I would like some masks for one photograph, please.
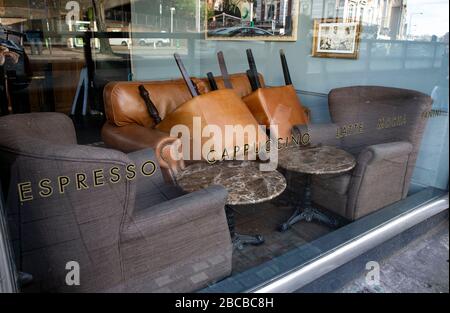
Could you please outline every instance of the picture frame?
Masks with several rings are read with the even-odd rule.
[[[205,8],[205,40],[242,41],[286,41],[290,42],[297,41],[297,35],[299,8],[300,0],[207,0]]]
[[[312,57],[331,58],[357,59],[359,55],[361,24],[360,22],[349,21],[345,21],[342,19],[315,19],[314,22],[313,32]]]

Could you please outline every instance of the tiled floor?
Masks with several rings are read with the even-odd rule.
[[[293,207],[287,204],[287,194],[284,194],[278,198],[266,203],[249,206],[234,207],[235,211],[236,229],[238,233],[245,234],[260,234],[264,236],[265,240],[264,244],[257,246],[246,245],[243,250],[239,250],[235,249],[233,255],[233,274],[239,273],[283,254],[295,248],[313,240],[331,231],[329,227],[315,222],[309,223],[303,221],[298,223],[286,232],[282,233],[277,230],[278,226],[287,220],[293,212]]]

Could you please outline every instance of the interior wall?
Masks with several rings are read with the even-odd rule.
[[[311,56],[314,19],[326,17],[329,6],[337,1],[315,0],[300,0],[300,6],[297,42],[227,41],[202,40],[203,35],[192,33],[186,34],[184,29],[177,29],[181,37],[190,37],[175,51],[181,54],[192,76],[205,76],[208,71],[220,75],[216,57],[217,51],[223,51],[230,73],[247,71],[248,67],[245,50],[251,48],[254,54],[258,69],[265,77],[266,82],[270,85],[279,85],[284,83],[279,56],[279,50],[284,49],[287,56],[293,81],[302,103],[312,109],[312,119],[314,123],[325,123],[330,121],[327,105],[327,94],[333,88],[356,85],[374,85],[404,88],[417,90],[433,96],[435,100],[435,109],[448,111],[448,32],[446,43],[428,39],[417,41],[401,39],[390,39],[387,35],[373,39],[373,29],[369,27],[362,27],[359,58],[355,60],[343,59],[319,58]],[[413,179],[415,185],[432,186],[446,189],[448,185],[448,151],[442,143],[448,141],[448,115],[430,119]],[[165,53],[152,51],[147,52],[133,51],[133,76],[135,80],[146,80],[176,78],[180,75],[172,56],[173,51]],[[132,3],[132,17],[136,12],[154,14],[144,1]],[[448,10],[448,4],[444,3],[435,10]],[[403,23],[408,20],[401,14],[396,14],[397,18],[403,18]],[[419,2],[426,4],[426,0],[415,0],[415,5]],[[448,31],[448,12],[446,25],[441,25]],[[134,29],[140,28],[133,19]],[[434,15],[428,14],[425,18],[432,19]],[[178,19],[175,13],[174,20]]]

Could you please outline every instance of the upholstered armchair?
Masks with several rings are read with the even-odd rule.
[[[311,124],[306,127],[311,137],[312,144],[320,144],[338,146],[353,154],[357,161],[357,165],[352,172],[336,176],[314,176],[312,192],[313,201],[325,208],[349,220],[355,220],[390,204],[403,199],[407,196],[423,133],[427,122],[423,113],[431,109],[432,101],[431,97],[416,91],[393,88],[370,86],[358,86],[335,89],[329,93],[329,107],[332,124]],[[297,126],[296,131],[305,131],[305,127]]]
[[[175,186],[166,185],[152,149],[146,149],[127,154],[114,150],[77,145],[73,124],[66,115],[55,113],[33,113],[0,117],[0,158],[2,183],[7,190],[8,213],[9,225],[14,248],[17,270],[33,275],[32,283],[24,287],[23,291],[106,292],[187,292],[197,290],[230,274],[232,247],[224,209],[227,196],[226,190],[217,185],[194,193],[184,194]],[[69,285],[75,281],[70,271],[75,269],[79,265],[79,285]]]

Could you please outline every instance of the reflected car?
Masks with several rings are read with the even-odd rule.
[[[115,46],[125,46],[129,47],[131,44],[131,40],[128,38],[110,38],[109,41],[110,45]]]
[[[138,42],[140,46],[148,46],[152,45],[155,47],[161,47],[170,45],[170,39],[168,38],[140,38]],[[165,31],[160,32],[163,33],[165,33]]]
[[[225,27],[221,27],[223,28],[217,28],[209,31],[208,34],[208,35],[212,36],[216,34],[227,30],[231,28],[227,27],[229,28]]]
[[[236,37],[242,37],[263,36],[271,36],[275,35],[273,33],[263,29],[255,27],[231,27],[229,28],[222,28],[209,31],[208,34],[210,36]]]

